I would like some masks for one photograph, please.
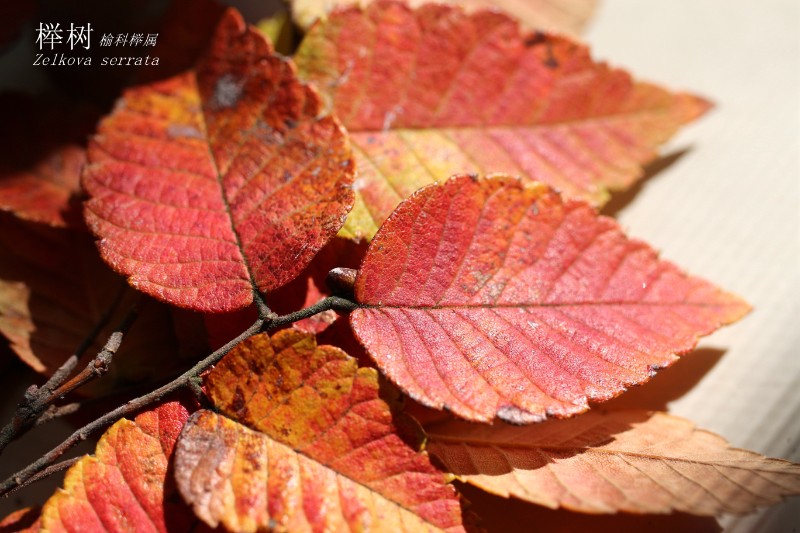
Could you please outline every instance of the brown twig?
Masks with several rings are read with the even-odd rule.
[[[80,373],[69,379],[77,364],[80,356],[92,343],[99,332],[106,324],[119,302],[115,302],[109,309],[104,317],[94,326],[93,330],[62,366],[58,368],[43,386],[32,385],[27,389],[12,418],[0,431],[0,453],[11,442],[26,433],[58,399],[106,373],[122,339],[138,316],[138,308],[135,304],[121,321],[109,338],[104,347]]]
[[[77,458],[68,459],[49,466],[43,469],[29,478],[24,482],[15,487],[6,493],[7,496],[25,487],[49,476],[67,469],[76,463],[81,457],[75,457]]]
[[[259,318],[246,330],[222,347],[170,382],[149,393],[134,399],[111,411],[76,431],[59,445],[30,465],[0,483],[0,496],[5,495],[31,480],[36,475],[38,480],[45,476],[39,473],[45,472],[55,461],[70,449],[96,432],[109,426],[124,416],[132,414],[160,400],[166,396],[182,388],[198,384],[198,378],[208,369],[215,364],[241,342],[262,331],[275,329],[330,309],[351,311],[357,307],[356,303],[340,297],[328,297],[311,307],[279,317],[271,312],[260,299],[255,300],[259,307]]]
[[[56,418],[73,414],[81,408],[82,404],[77,402],[75,402],[60,406],[50,405],[38,418],[34,423],[34,427],[37,427],[46,423]]]

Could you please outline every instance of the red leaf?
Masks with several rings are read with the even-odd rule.
[[[460,172],[504,172],[551,184],[565,194],[600,205],[608,199],[608,189],[626,189],[642,175],[641,165],[655,158],[655,150],[683,124],[694,119],[710,106],[705,100],[686,93],[672,93],[649,83],[635,82],[627,72],[593,61],[586,47],[562,37],[520,31],[516,21],[501,13],[484,11],[467,15],[455,6],[427,5],[414,11],[401,1],[375,1],[363,9],[354,8],[332,14],[329,19],[312,27],[295,56],[301,76],[316,84],[349,131],[357,159],[356,202],[343,230],[344,236],[370,238],[396,205],[420,187]]]
[[[169,463],[177,438],[189,415],[187,408],[178,402],[169,402],[137,416],[134,421],[123,419],[114,424],[103,436],[98,443],[95,455],[82,458],[66,474],[63,490],[56,492],[44,505],[41,516],[42,530],[51,532],[82,531],[114,532],[129,531],[144,532],[189,531],[198,524],[197,520],[177,495],[174,484],[167,476]]]
[[[291,282],[267,295],[271,310],[280,315],[289,313],[314,304],[331,293],[326,284],[326,278],[330,270],[337,267],[356,268],[363,257],[366,249],[366,243],[358,243],[337,237],[333,239],[318,253],[307,267]],[[254,305],[234,313],[214,314],[205,314],[204,318],[210,345],[215,349],[221,347],[248,327],[257,319],[258,313]],[[320,334],[340,318],[334,310],[329,310],[293,323],[292,328],[311,333]],[[349,351],[351,345],[341,346],[352,355],[356,353]],[[349,327],[346,320],[341,320],[348,331]]]
[[[173,304],[211,313],[242,309],[253,301],[253,290],[270,291],[292,280],[340,227],[352,203],[352,162],[344,133],[334,117],[320,117],[320,104],[314,92],[296,80],[293,65],[273,53],[271,45],[255,31],[246,27],[238,14],[231,9],[224,15],[209,49],[193,71],[165,81],[128,90],[111,116],[103,121],[89,148],[89,165],[84,174],[84,186],[92,197],[86,204],[86,220],[100,239],[101,256],[140,290]]]
[[[241,343],[209,374],[205,385],[216,408],[252,429],[210,411],[200,411],[189,420],[178,442],[175,465],[176,477],[181,493],[207,525],[238,531],[272,529],[294,531],[338,531],[374,528],[389,531],[462,531],[459,501],[443,474],[432,466],[427,457],[403,440],[397,418],[379,394],[378,374],[374,369],[360,368],[347,354],[330,346],[317,346],[313,335],[293,330],[283,330],[271,338],[262,333]]]
[[[614,220],[597,215],[591,207],[581,201],[565,201],[543,184],[526,185],[505,175],[487,179],[463,176],[421,190],[394,211],[371,243],[356,282],[356,300],[364,306],[350,314],[355,333],[385,373],[414,398],[434,408],[446,407],[466,419],[489,421],[495,416],[517,423],[541,420],[545,415],[566,416],[588,409],[587,400],[606,400],[620,393],[628,385],[647,381],[655,369],[668,365],[695,346],[697,338],[741,317],[749,308],[744,302],[705,281],[688,276],[671,263],[661,260],[646,244],[626,238]]]

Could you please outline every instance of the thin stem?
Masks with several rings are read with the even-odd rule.
[[[67,360],[54,373],[42,387],[32,386],[27,389],[12,418],[0,431],[0,453],[11,442],[24,434],[35,425],[40,416],[57,400],[68,393],[106,373],[113,357],[123,338],[138,316],[138,302],[128,312],[111,335],[103,348],[87,366],[83,371],[68,381],[67,380],[74,370],[82,353],[94,342],[98,333],[106,326],[113,311],[117,308],[123,292],[121,292],[113,304],[109,307],[90,333]]]
[[[265,324],[265,330],[275,329],[295,322],[325,311],[330,310],[351,311],[358,308],[358,304],[350,300],[336,296],[329,296],[311,306],[289,314],[281,316],[277,316]]]
[[[25,481],[12,489],[5,494],[7,495],[12,493],[49,476],[67,469],[76,463],[82,457],[75,457],[77,458],[68,459],[49,466],[43,469],[39,472],[33,475]]]
[[[77,430],[59,445],[25,468],[3,481],[0,485],[0,496],[5,495],[29,480],[33,476],[43,471],[71,448],[88,438],[91,434],[112,424],[119,419],[161,399],[165,396],[185,386],[191,378],[195,377],[217,362],[239,343],[260,331],[264,324],[263,320],[259,319],[245,331],[227,344],[204,359],[179,377],[163,386],[147,394],[130,401]]]
[[[34,423],[34,427],[37,427],[59,417],[73,414],[81,408],[82,404],[77,402],[73,402],[62,406],[58,406],[52,405],[42,413]]]
[[[48,404],[107,373],[114,356],[119,348],[124,337],[138,317],[138,306],[134,305],[129,311],[114,331],[110,336],[104,347],[96,356],[79,374],[60,386],[50,394],[50,396],[44,399],[43,403]]]
[[[184,387],[192,387],[196,393],[199,389],[198,380],[202,373],[215,364],[241,342],[262,331],[275,329],[327,310],[353,311],[359,304],[341,297],[333,296],[324,299],[312,306],[283,316],[277,316],[264,305],[259,305],[259,319],[238,336],[179,376],[168,383],[149,393],[134,399],[111,411],[76,431],[59,445],[30,465],[0,483],[0,496],[5,495],[31,480],[33,476],[44,477],[38,473],[43,472],[67,451],[97,431],[105,428],[124,416],[134,413],[172,393]]]

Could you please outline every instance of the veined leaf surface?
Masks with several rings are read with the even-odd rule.
[[[237,12],[230,10],[223,16],[210,46],[194,70],[164,81],[127,90],[112,114],[102,122],[89,148],[89,164],[82,181],[91,198],[86,204],[86,220],[98,237],[102,257],[140,290],[172,304],[207,312],[223,312],[244,308],[252,302],[254,291],[266,292],[281,286],[295,277],[342,224],[352,202],[352,160],[344,132],[334,117],[321,116],[318,95],[296,79],[294,65],[273,53],[272,47],[258,32],[245,26]]]
[[[132,531],[141,532],[186,532],[199,525],[196,519],[180,499],[168,475],[168,465],[179,433],[189,415],[187,408],[178,402],[169,402],[139,415],[132,421],[123,419],[114,424],[103,436],[98,443],[95,455],[82,458],[66,473],[64,488],[56,492],[44,505],[41,516],[41,530],[51,532],[85,531],[110,532]]]
[[[698,337],[741,317],[749,308],[742,300],[682,271],[662,259],[646,244],[627,238],[613,219],[597,215],[593,208],[580,200],[564,200],[544,184],[528,184],[504,175],[485,179],[462,175],[439,185],[426,187],[401,204],[382,227],[368,249],[355,284],[355,298],[363,306],[351,314],[352,329],[385,374],[411,396],[430,407],[450,409],[460,417],[487,422],[495,417],[519,423],[541,420],[546,415],[565,417],[588,409],[588,400],[607,400],[623,391],[627,385],[646,382],[656,369],[667,366],[694,347]]]
[[[618,411],[605,414],[589,413],[570,420],[525,426],[471,424],[453,420],[425,427],[428,435],[427,449],[460,479],[495,494],[515,497],[552,508],[561,507],[588,513],[668,513],[674,511],[713,516],[722,513],[747,513],[759,506],[774,504],[789,495],[800,493],[800,465],[731,447],[722,437],[695,427],[691,422],[668,414],[637,411]]]
[[[211,400],[228,417],[204,410],[191,417],[178,443],[176,458],[176,477],[180,491],[204,522],[215,528],[219,523],[229,530],[246,531],[284,528],[289,531],[356,530],[375,528],[390,531],[462,531],[459,502],[452,487],[445,483],[445,476],[431,465],[426,456],[405,443],[388,404],[379,397],[378,375],[374,369],[358,368],[355,360],[337,348],[317,345],[312,334],[286,329],[269,338],[265,333],[247,340],[228,355],[210,374],[205,384]]]
[[[634,81],[628,73],[591,60],[588,48],[563,37],[521,31],[516,21],[501,13],[485,11],[469,14],[455,6],[427,5],[415,10],[397,1],[375,1],[364,9],[352,8],[335,13],[310,30],[295,56],[301,76],[316,85],[350,133],[357,164],[356,203],[341,234],[353,238],[370,238],[396,205],[422,186],[461,173],[504,172],[551,185],[570,197],[583,198],[598,206],[607,201],[609,189],[626,189],[642,175],[641,165],[653,159],[659,146],[681,126],[707,110],[709,103],[691,94],[670,92],[651,84]]]

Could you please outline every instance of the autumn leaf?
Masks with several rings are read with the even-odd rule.
[[[49,375],[68,358],[119,299],[116,309],[86,352],[92,356],[101,350],[108,337],[136,300],[134,291],[127,290],[123,279],[113,273],[100,259],[91,238],[86,232],[52,227],[20,220],[6,213],[0,215],[0,334],[8,339],[13,350],[25,363],[38,372]],[[138,382],[147,378],[162,377],[176,371],[186,359],[196,358],[197,350],[187,345],[183,349],[175,326],[181,321],[167,306],[146,298],[140,303],[139,316],[118,352],[106,378],[90,385],[82,392],[96,394],[111,390],[122,382]]]
[[[50,532],[87,531],[186,532],[198,523],[196,519],[180,499],[168,474],[168,468],[177,438],[189,415],[187,408],[180,403],[172,401],[138,415],[134,421],[123,419],[114,424],[101,438],[97,445],[95,455],[82,458],[67,472],[63,488],[50,497],[42,509],[41,522],[42,530]]]
[[[4,155],[0,160],[0,210],[14,213],[17,217],[58,227],[79,227],[83,224],[75,200],[79,190],[80,171],[86,160],[85,142],[98,117],[86,106],[70,104],[53,99],[40,98],[14,93],[2,93],[0,97],[0,114],[4,122],[0,142],[4,148]]]
[[[596,9],[597,0],[439,0],[435,3],[456,5],[470,11],[486,9],[500,9],[517,18],[526,26],[534,29],[573,34],[580,34]],[[370,3],[364,0],[291,0],[293,18],[301,28],[308,29],[317,19],[324,18],[334,10],[350,6],[363,6]],[[405,0],[409,6],[416,8],[431,2],[427,0]]]
[[[313,335],[286,329],[269,338],[265,333],[244,341],[211,372],[206,381],[207,393],[216,407],[226,416],[202,410],[191,417],[177,444],[175,468],[179,491],[204,523],[237,531],[276,529],[291,531],[363,530],[374,526],[386,531],[461,531],[461,511],[454,490],[445,483],[445,476],[430,464],[427,457],[402,440],[395,416],[379,394],[378,374],[374,369],[358,368],[354,360],[335,347],[317,346]]]
[[[460,172],[504,172],[552,185],[568,196],[583,198],[599,206],[609,198],[608,190],[626,189],[642,175],[641,165],[654,159],[657,148],[683,124],[705,112],[709,103],[686,93],[671,93],[652,84],[633,81],[628,73],[591,60],[587,47],[561,37],[520,31],[516,22],[501,13],[481,12],[469,15],[456,7],[428,5],[414,11],[401,2],[376,1],[363,11],[355,8],[339,12],[311,29],[295,56],[301,76],[317,86],[350,132],[358,169],[356,203],[341,234],[351,238],[370,238],[396,205],[420,187]]]
[[[102,122],[88,149],[89,165],[84,172],[82,183],[92,198],[86,203],[86,220],[98,237],[102,257],[116,270],[126,275],[135,288],[171,304],[207,312],[221,312],[244,308],[253,301],[254,290],[266,292],[291,281],[340,227],[352,203],[352,161],[344,132],[332,116],[321,116],[318,96],[296,79],[292,64],[273,53],[272,48],[257,31],[247,28],[238,14],[231,9],[223,16],[210,47],[193,71],[160,82],[127,90],[112,114]]]
[[[625,390],[627,385],[645,382],[658,369],[669,365],[696,345],[697,338],[741,317],[749,309],[746,303],[706,282],[686,275],[671,263],[662,260],[644,243],[628,239],[613,220],[600,216],[584,202],[563,200],[544,184],[526,185],[506,175],[485,179],[461,175],[442,184],[429,186],[402,203],[382,227],[368,249],[356,281],[355,296],[361,307],[351,314],[352,329],[385,374],[416,400],[435,408],[448,408],[460,417],[486,422],[495,417],[518,423],[537,421],[548,415],[564,417],[586,410],[588,400],[607,400]]]
[[[640,411],[620,411],[606,414],[588,413],[571,420],[524,426],[497,424],[491,426],[471,424],[453,420],[427,427],[427,449],[461,480],[501,496],[511,496],[552,508],[562,507],[588,513],[668,513],[674,511],[710,516],[722,513],[747,513],[759,506],[774,504],[789,495],[800,493],[800,465],[765,457],[750,451],[732,448],[722,437],[697,428],[687,420],[666,414]]]
[[[302,272],[295,279],[278,289],[267,294],[266,298],[270,304],[270,309],[278,315],[284,315],[313,305],[333,293],[327,286],[326,279],[331,270],[338,267],[354,269],[358,267],[366,250],[366,243],[356,243],[347,239],[333,237],[319,252]],[[232,313],[216,313],[203,315],[205,327],[210,345],[215,349],[224,345],[254,323],[258,316],[258,312],[254,305]],[[346,317],[339,321],[340,316],[336,311],[326,310],[291,324],[292,328],[315,334],[321,334],[337,321],[343,323],[343,330],[352,337]],[[342,348],[350,355],[356,355],[351,349],[354,345],[364,352],[356,341],[342,346],[332,343]],[[325,339],[338,338],[338,334],[329,336]]]

